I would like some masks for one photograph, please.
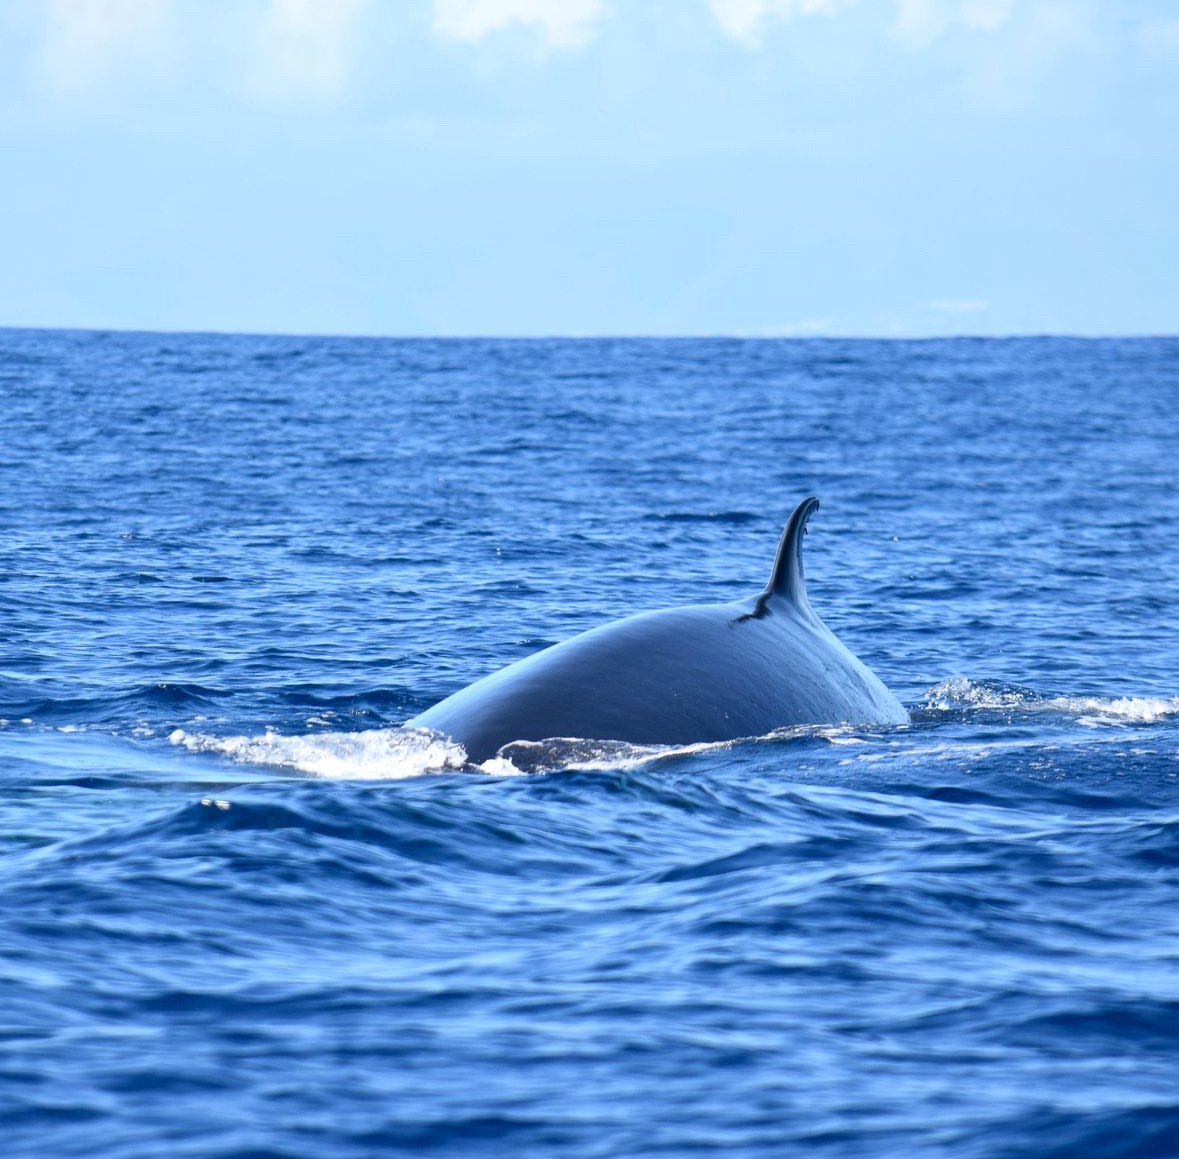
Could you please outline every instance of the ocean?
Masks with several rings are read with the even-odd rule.
[[[1179,339],[740,340],[736,339],[422,340],[0,330],[0,1136],[8,1159],[358,1159],[376,1156],[541,1159],[1175,1157],[1179,1148]],[[581,630],[637,611],[754,596],[766,582],[782,522],[806,494],[822,499],[805,548],[812,606],[911,710],[908,726],[795,728],[734,743],[661,749],[585,744],[472,768],[454,743],[400,730],[405,720],[477,677]]]

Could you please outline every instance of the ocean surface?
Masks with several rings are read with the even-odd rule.
[[[0,1137],[6,1159],[349,1159],[374,1156],[541,1159],[1176,1157],[1179,1147],[1179,340],[394,340],[0,330]],[[398,726],[474,678],[578,631],[636,611],[753,596],[765,585],[782,522],[812,492],[823,500],[805,547],[811,604],[911,710],[909,726],[798,728],[730,744],[669,749],[557,744],[471,768],[458,746]]]

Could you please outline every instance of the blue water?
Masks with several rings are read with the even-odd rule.
[[[418,341],[9,331],[0,334],[0,1133],[6,1157],[545,1157],[1133,1157],[1179,1156],[1179,340],[738,341],[734,340]],[[469,769],[457,747],[397,726],[471,679],[579,630],[634,611],[753,595],[765,584],[782,521],[807,493],[823,499],[805,548],[812,605],[913,711],[909,727],[796,729],[741,743],[671,751],[569,745]]]

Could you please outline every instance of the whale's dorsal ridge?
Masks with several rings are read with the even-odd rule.
[[[813,615],[806,592],[801,555],[802,542],[810,517],[820,506],[818,498],[810,495],[798,505],[788,521],[781,536],[769,582],[757,599],[755,607],[749,618],[759,618],[766,614],[772,600],[785,600],[802,613]]]

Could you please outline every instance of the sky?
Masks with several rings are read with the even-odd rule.
[[[1165,334],[1179,333],[1179,0],[0,0],[0,325],[378,335],[732,335]]]

